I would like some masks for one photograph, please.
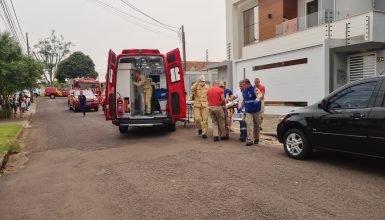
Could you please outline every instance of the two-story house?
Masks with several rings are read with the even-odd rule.
[[[335,89],[347,83],[363,78],[378,75],[385,71],[385,0],[226,0],[227,43],[230,48],[230,54],[232,62],[233,86],[237,88],[237,82],[244,78],[253,79],[258,76],[267,89],[266,100],[268,106],[266,111],[274,114],[274,110],[289,108],[296,106],[306,106],[316,102]]]

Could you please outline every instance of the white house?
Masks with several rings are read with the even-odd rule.
[[[228,56],[232,59],[233,87],[237,88],[237,82],[244,78],[253,79],[258,76],[267,89],[266,97],[267,113],[280,113],[296,106],[305,106],[310,105],[318,101],[335,89],[349,82],[363,78],[378,75],[385,71],[385,0],[226,0],[227,45],[231,48]]]

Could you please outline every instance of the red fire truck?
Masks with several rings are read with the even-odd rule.
[[[73,79],[69,79],[68,82],[68,88],[70,91],[75,90],[92,90],[95,95],[99,97],[100,97],[101,93],[99,81],[95,79],[91,78],[77,78]]]
[[[169,52],[165,55],[154,49],[124,49],[121,54],[117,55],[111,50],[109,51],[107,72],[106,75],[106,120],[112,120],[112,123],[118,126],[121,133],[126,133],[129,127],[143,127],[164,126],[170,131],[175,131],[175,121],[186,117],[186,96],[182,65],[179,48]],[[145,103],[143,93],[140,87],[134,86],[134,78],[132,74],[134,70],[138,70],[145,75],[152,85],[153,89],[153,93],[151,101],[151,114],[144,114],[145,110]]]

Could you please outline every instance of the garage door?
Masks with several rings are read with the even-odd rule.
[[[348,73],[349,81],[349,82],[353,82],[361,79],[375,76],[376,70],[376,54],[374,53],[365,53],[367,54],[362,54],[352,55],[348,57],[348,67],[349,75]]]

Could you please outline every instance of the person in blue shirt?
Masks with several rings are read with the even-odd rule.
[[[260,120],[261,102],[263,95],[256,87],[252,86],[249,79],[244,79],[244,88],[242,92],[243,94],[243,105],[245,109],[246,115],[245,122],[246,120],[247,132],[247,141],[246,146],[250,146],[254,144],[258,144],[259,142],[260,128]]]

